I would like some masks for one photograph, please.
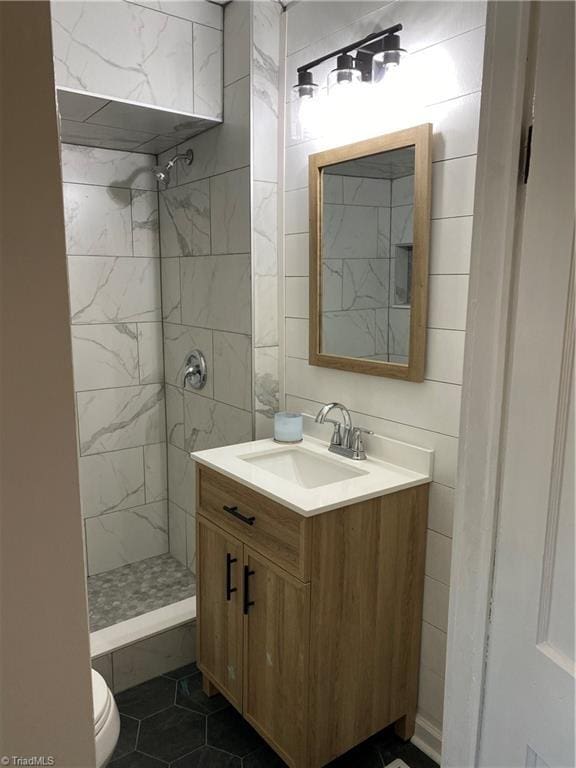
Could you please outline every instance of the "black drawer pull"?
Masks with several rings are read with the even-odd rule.
[[[237,591],[237,587],[232,587],[231,580],[231,568],[232,564],[237,562],[237,558],[233,558],[231,554],[227,552],[226,559],[226,600],[230,602],[232,593]]]
[[[256,573],[248,567],[250,566],[244,565],[244,591],[243,602],[243,614],[248,615],[249,611],[249,607],[254,605],[254,601],[249,600],[249,577]]]
[[[237,506],[230,506],[224,505],[223,508],[224,511],[232,515],[243,522],[249,525],[253,525],[256,518],[253,516],[248,517],[240,513]]]

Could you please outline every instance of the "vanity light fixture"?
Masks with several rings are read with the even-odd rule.
[[[340,97],[346,93],[350,94],[362,86],[381,83],[388,74],[399,66],[405,50],[401,48],[399,33],[402,29],[402,24],[397,24],[388,28],[371,34],[362,39],[334,51],[298,67],[298,82],[292,89],[291,120],[291,135],[293,139],[302,140],[314,137],[319,117],[321,88],[313,80],[312,70],[332,58],[336,58],[336,66],[328,75],[327,87],[329,98]]]

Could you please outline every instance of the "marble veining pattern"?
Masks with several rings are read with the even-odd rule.
[[[156,554],[167,549],[166,501],[167,497],[163,351],[160,298],[157,192],[152,173],[154,157],[64,144],[62,150],[70,294],[74,374],[78,423],[81,506],[85,522],[86,542],[91,572],[113,568],[123,563]]]
[[[254,198],[253,205],[253,262],[256,275],[277,275],[278,270],[277,263],[277,184],[268,182],[253,182],[253,194]]]
[[[70,292],[71,315],[73,324],[98,323],[121,323],[155,321],[161,321],[160,271],[158,259],[146,258],[132,258],[89,256],[71,256],[68,260]]]
[[[279,87],[280,61],[282,56],[280,31],[282,10],[279,4],[270,0],[251,4],[250,8],[252,37],[250,54],[251,68],[252,142],[252,234],[253,252],[252,257],[254,352],[253,358],[254,372],[253,401],[255,434],[258,438],[271,436],[273,428],[273,414],[279,409],[280,395],[279,317],[278,250],[277,244],[278,192],[277,188],[279,163],[278,152]]]
[[[253,278],[254,292],[254,348],[278,345],[278,277],[274,275],[262,275],[254,274]]]
[[[162,257],[171,257],[205,255],[210,253],[211,230],[210,225],[210,213],[209,182],[206,180],[160,191],[160,223],[162,235],[161,247]]]
[[[75,388],[78,391],[135,384],[139,383],[138,367],[139,363],[137,323],[121,323],[119,324],[93,325],[72,325],[72,344]]]
[[[212,237],[212,254],[248,253],[250,249],[250,170],[246,168],[211,177],[210,182],[210,210]]]
[[[223,25],[223,14],[221,5],[203,0],[125,0],[142,6],[155,9],[161,12],[176,16],[194,22],[221,30]]]
[[[195,510],[195,465],[190,457],[188,452],[169,444],[168,449],[168,475],[169,495],[170,501],[176,505],[186,513],[193,514]]]
[[[185,449],[191,452],[219,446],[244,442],[252,440],[252,418],[251,413],[225,404],[200,397],[197,394],[185,391],[184,400]]]
[[[218,174],[250,166],[250,122],[249,77],[244,77],[224,88],[224,111],[226,118],[222,124],[193,138],[179,146],[179,151],[185,151],[189,148],[193,149],[195,156],[194,163],[190,166],[180,166],[178,173],[178,183],[183,184],[189,181],[203,179]]]
[[[235,254],[181,259],[182,322],[188,325],[251,334],[251,275],[250,256],[245,254]]]
[[[81,455],[85,455],[151,443],[163,442],[165,436],[164,391],[162,384],[152,384],[139,386],[81,392],[77,394],[80,447]]]
[[[377,258],[377,221],[378,209],[374,207],[356,206],[345,206],[328,204],[324,206],[324,252],[331,258]]]
[[[342,309],[360,309],[384,307],[388,306],[390,263],[388,259],[353,260],[344,260],[343,273],[343,292]]]
[[[162,383],[164,379],[162,323],[138,323],[139,376],[141,384]]]
[[[90,576],[150,557],[166,553],[169,547],[167,505],[166,501],[161,501],[85,519],[88,572]]]
[[[324,188],[328,202],[325,206],[325,244],[323,268],[323,342],[332,353],[361,355],[374,359],[405,359],[408,354],[410,307],[400,311],[389,309],[390,305],[406,303],[406,287],[395,284],[401,276],[395,268],[398,245],[412,244],[413,194],[413,176],[405,176],[393,180],[343,175],[325,174]],[[405,260],[409,252],[404,248],[401,256]]]
[[[153,173],[155,162],[153,155],[138,154],[130,152],[103,150],[88,146],[79,146],[63,143],[62,148],[62,167],[63,181],[70,183],[95,185],[107,187],[117,187],[127,189],[156,191],[157,186]]]
[[[195,24],[193,28],[194,111],[198,114],[222,119],[223,103],[222,93],[223,89],[223,50],[222,31]]]
[[[336,312],[326,312],[322,314],[322,350],[329,354],[338,354],[348,356],[373,356],[376,351],[376,323],[374,310],[364,310],[360,309]]]
[[[83,517],[89,517],[144,504],[146,500],[142,449],[139,447],[89,456],[80,457],[79,462],[80,487]]]
[[[183,390],[167,384],[166,389],[167,435],[167,443],[183,449],[184,445],[184,422],[183,399]]]
[[[192,24],[183,20],[123,2],[59,2],[52,3],[52,15],[56,81],[58,85],[184,111],[193,112],[193,89],[188,86],[192,79]],[[109,34],[111,18],[114,25],[115,35]]]
[[[90,628],[92,632],[195,595],[195,580],[192,573],[169,554],[163,554],[111,570],[88,579],[88,593]]]
[[[277,322],[259,323],[256,313],[252,329],[252,290],[265,289],[266,311],[277,310],[276,184],[262,185],[260,198],[261,220],[251,210],[253,159],[251,152],[251,101],[254,95],[250,64],[253,3],[238,3],[227,6],[224,34],[225,56],[224,123],[179,145],[175,151],[194,150],[194,161],[191,166],[179,165],[166,191],[160,191],[160,229],[162,264],[168,460],[169,522],[172,554],[191,569],[195,569],[195,467],[188,453],[194,446],[227,444],[251,439],[253,432],[252,356],[256,337],[264,339],[264,333],[277,333]],[[201,348],[208,361],[208,383],[202,391],[182,388],[183,361],[193,348]],[[194,57],[196,77],[216,77],[204,68],[213,57],[220,39],[214,34],[211,41],[205,37],[203,50],[195,46]],[[196,111],[203,95],[195,88]],[[266,153],[270,154],[271,134],[266,136]],[[257,237],[251,224],[258,219]],[[160,164],[168,159],[168,152],[159,158]],[[191,232],[191,225],[201,229],[200,233]],[[269,160],[276,166],[276,153]]]
[[[413,205],[399,206],[392,208],[391,215],[391,239],[392,245],[401,244],[411,244],[413,240]]]
[[[131,207],[130,190],[64,183],[64,206],[67,254],[71,255],[132,256]]]
[[[131,194],[132,206],[132,234],[133,256],[138,257],[159,257],[159,251],[158,194],[154,191],[133,190]]]
[[[281,10],[279,3],[269,2],[257,2],[252,4],[252,85],[253,155],[252,159],[254,180],[277,182],[278,154],[278,124],[280,37],[279,30]]]
[[[255,401],[255,411],[258,417],[262,417],[272,422],[274,415],[279,409],[278,351],[278,347],[263,347],[255,349],[255,385],[254,389]]]
[[[180,323],[181,319],[180,277],[180,260],[177,258],[163,258],[161,262],[162,286],[162,318],[165,322]]]

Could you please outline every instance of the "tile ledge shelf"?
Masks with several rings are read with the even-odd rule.
[[[196,597],[194,596],[177,602],[90,633],[90,643],[92,659],[105,655],[145,639],[172,629],[195,620],[196,616]]]
[[[65,87],[57,86],[56,90],[61,121],[61,141],[65,143],[150,154],[159,154],[210,128],[222,123],[222,119],[194,113],[174,111],[168,108]]]

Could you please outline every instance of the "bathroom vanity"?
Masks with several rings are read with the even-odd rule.
[[[266,440],[194,453],[197,464],[197,540],[198,616],[197,655],[207,694],[221,692],[289,765],[298,768],[319,768],[391,723],[405,740],[413,734],[417,696],[428,491],[433,453],[398,443],[402,459],[415,458],[416,470],[372,458],[360,463],[328,455],[326,444],[308,437],[297,447],[282,446]]]

